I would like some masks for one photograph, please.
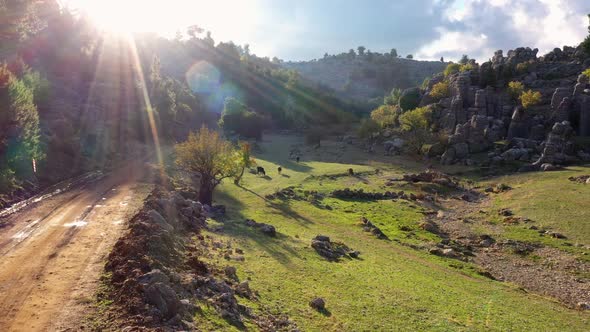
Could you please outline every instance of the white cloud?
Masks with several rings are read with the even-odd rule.
[[[458,57],[462,54],[468,54],[480,61],[485,61],[493,55],[493,50],[502,49],[506,51],[517,47],[526,46],[539,49],[539,55],[545,54],[556,47],[573,46],[578,45],[587,34],[588,21],[585,14],[590,11],[590,1],[584,0],[476,0],[455,0],[444,13],[446,21],[442,26],[436,28],[439,33],[439,38],[421,47],[417,54],[426,58],[436,58],[442,55],[446,57]],[[488,38],[482,38],[483,34]]]

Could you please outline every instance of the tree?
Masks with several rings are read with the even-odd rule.
[[[384,98],[384,104],[389,105],[398,105],[402,93],[401,89],[397,88],[393,88],[390,94]]]
[[[392,48],[390,52],[391,57],[396,58],[398,57],[398,53],[396,49],[394,48]]]
[[[260,139],[262,135],[262,132],[267,125],[267,119],[255,112],[249,110],[247,106],[236,99],[232,97],[228,97],[225,101],[219,125],[224,131],[229,132],[233,131],[245,137]]]
[[[396,125],[398,120],[399,115],[401,114],[401,109],[397,106],[389,105],[385,104],[380,106],[376,109],[371,112],[371,119],[377,123],[382,127],[391,127]]]
[[[442,57],[441,56],[440,61],[444,63],[444,57]]]
[[[221,183],[223,179],[236,176],[240,171],[240,167],[244,164],[239,160],[243,160],[243,156],[227,141],[221,138],[218,133],[203,126],[198,133],[190,133],[186,142],[175,144],[176,164],[182,169],[191,173],[200,174],[199,195],[199,201],[204,204],[211,205],[213,200],[213,192],[217,185]]]
[[[366,119],[362,119],[359,127],[357,131],[357,133],[360,138],[367,139],[372,138],[374,134],[379,132],[380,128],[379,124],[375,121],[369,118],[364,118]]]
[[[524,109],[529,109],[534,106],[539,105],[542,99],[542,96],[540,92],[531,90],[522,93],[519,98]]]
[[[461,64],[449,63],[445,69],[444,72],[444,76],[447,77],[460,71],[461,67]]]
[[[434,84],[430,92],[430,96],[438,100],[445,98],[450,96],[450,86],[448,82],[444,81]]]
[[[588,32],[589,34],[581,44],[582,49],[584,50],[587,55],[590,55],[590,24],[588,27]],[[588,14],[588,18],[590,22],[590,14]]]
[[[405,57],[408,59],[413,59],[414,58],[412,54],[409,54]]]
[[[192,39],[197,38],[198,35],[204,32],[204,29],[196,25],[192,25],[187,28],[187,33]]]
[[[364,46],[359,46],[358,48],[357,46],[358,54],[359,56],[363,56],[366,49]]]
[[[355,51],[352,49],[350,49],[348,53],[348,55],[350,58],[354,58],[356,55]]]
[[[432,120],[432,110],[428,107],[420,107],[402,114],[399,118],[400,128],[406,135],[408,141],[408,145],[413,151],[417,153],[421,151],[423,145],[427,142],[431,135],[429,130]]]
[[[459,61],[459,64],[464,65],[468,63],[469,62],[469,58],[467,54],[466,56],[464,53]]]
[[[510,96],[514,101],[518,100],[524,91],[524,86],[522,82],[514,81],[510,82],[509,82],[507,91]]]
[[[249,142],[241,142],[238,144],[240,148],[239,150],[238,167],[239,171],[236,174],[234,178],[234,182],[236,185],[240,183],[246,168],[248,168],[255,164],[255,160],[251,156],[251,148]]]
[[[414,88],[406,90],[401,94],[399,101],[399,106],[401,107],[403,111],[408,111],[418,107],[419,104],[421,99],[419,88]]]

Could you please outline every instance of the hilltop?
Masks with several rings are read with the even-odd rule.
[[[295,62],[286,62],[282,63],[283,68],[293,69],[299,72],[302,77],[333,89],[340,97],[360,101],[366,101],[372,98],[381,98],[395,88],[403,89],[421,84],[424,80],[442,72],[448,63],[437,61],[424,61],[395,57],[389,54],[371,53],[360,55],[347,53],[342,55],[327,56],[318,60]]]

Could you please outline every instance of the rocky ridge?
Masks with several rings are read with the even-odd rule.
[[[557,49],[542,57],[537,57],[538,49],[522,48],[511,50],[505,57],[502,51],[496,51],[491,60],[480,65],[471,60],[471,70],[454,73],[445,78],[443,74],[436,75],[422,92],[421,106],[429,106],[432,110],[436,130],[449,134],[446,142],[433,145],[428,153],[430,157],[438,157],[443,164],[476,164],[472,155],[487,152],[486,158],[478,162],[483,166],[496,166],[508,162],[518,161],[529,164],[521,168],[522,171],[539,170],[552,170],[569,163],[590,161],[590,147],[576,143],[575,137],[585,138],[590,137],[590,79],[582,73],[590,64],[590,56],[584,54],[581,49],[566,47]],[[540,103],[528,109],[523,108],[518,101],[511,97],[506,86],[511,81],[521,82],[526,90],[539,91],[542,96]],[[430,95],[433,85],[444,80],[449,83],[450,92],[448,97],[436,100]]]

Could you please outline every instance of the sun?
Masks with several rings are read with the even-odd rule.
[[[163,22],[161,17],[158,18],[155,7],[150,5],[150,1],[124,0],[64,0],[61,4],[83,15],[85,15],[101,29],[109,32],[118,33],[128,33],[152,31],[157,32]]]

